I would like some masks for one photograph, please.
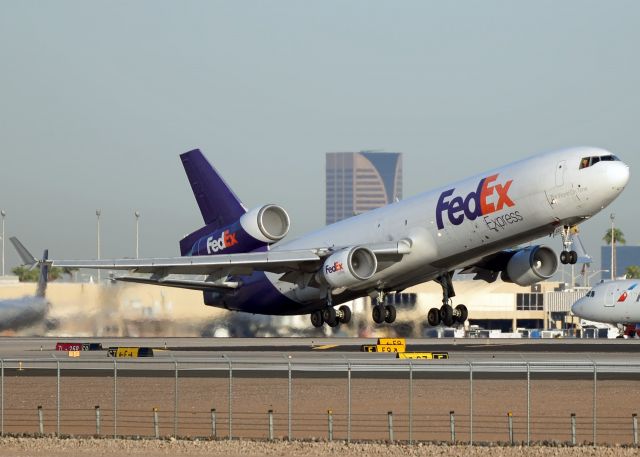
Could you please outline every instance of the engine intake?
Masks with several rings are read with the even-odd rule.
[[[341,250],[328,257],[323,265],[321,273],[325,281],[333,288],[349,287],[366,280],[370,279],[377,271],[377,259],[374,253],[369,249],[365,247],[355,247]]]
[[[506,268],[502,272],[501,279],[506,282],[514,283],[521,286],[528,286],[551,277],[556,272],[558,265],[558,259],[555,252],[551,248],[544,246],[532,246],[520,250],[514,254],[508,262]]]

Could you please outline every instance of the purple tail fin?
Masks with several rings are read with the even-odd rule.
[[[204,156],[198,148],[184,153],[180,156],[195,197],[206,225],[218,228],[228,225],[237,221],[246,211],[239,199]]]

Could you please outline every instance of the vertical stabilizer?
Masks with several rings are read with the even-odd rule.
[[[36,296],[41,297],[45,296],[46,289],[48,281],[49,265],[47,261],[48,259],[48,249],[45,249],[42,260],[40,264],[40,272],[37,289]]]
[[[219,228],[237,221],[246,211],[239,199],[204,156],[198,148],[180,155],[180,157],[204,221],[206,225]]]

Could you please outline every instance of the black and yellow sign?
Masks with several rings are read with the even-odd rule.
[[[403,359],[420,359],[424,360],[437,359],[448,359],[449,357],[448,352],[407,352],[403,353],[398,353],[396,358]]]
[[[150,357],[153,357],[153,349],[144,347],[111,347],[108,349],[108,353],[111,357],[124,358]]]

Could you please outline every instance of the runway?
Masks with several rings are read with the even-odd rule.
[[[170,359],[175,360],[202,360],[273,361],[310,362],[323,360],[328,362],[337,360],[344,361],[385,360],[395,358],[395,354],[361,352],[361,346],[375,344],[374,338],[140,338],[56,338],[2,337],[0,341],[0,359],[68,359],[67,352],[55,351],[56,343],[62,342],[85,343],[100,343],[104,349],[100,351],[81,351],[79,360],[102,359],[108,356],[106,349],[110,347],[148,347],[154,349],[154,360]],[[442,351],[449,353],[450,359],[440,363],[469,362],[553,362],[640,363],[640,339],[594,340],[578,339],[406,339],[407,351],[417,352]]]

